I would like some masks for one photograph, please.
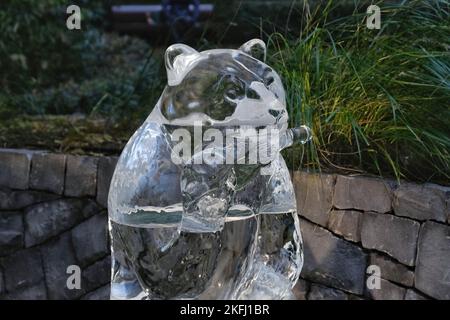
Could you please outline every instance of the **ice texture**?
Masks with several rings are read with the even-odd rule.
[[[219,49],[198,52],[185,45],[177,44],[168,48],[165,56],[168,84],[150,115],[129,141],[121,154],[112,179],[108,201],[112,256],[111,299],[290,299],[303,264],[302,243],[297,215],[294,189],[285,163],[280,151],[298,141],[305,144],[312,135],[306,126],[288,130],[284,91],[280,78],[273,69],[255,57],[265,57],[265,44],[256,39],[246,43],[239,50]]]

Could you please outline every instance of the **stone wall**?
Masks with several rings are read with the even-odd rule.
[[[110,255],[107,221],[106,203],[109,184],[117,159],[104,157],[99,158],[17,150],[0,149],[0,299],[107,299],[109,295],[110,267]],[[66,282],[70,274],[66,274],[68,265],[78,265],[81,269],[82,280],[80,290],[67,290]]]
[[[450,299],[450,188],[431,184],[420,185],[408,183],[398,184],[392,181],[360,176],[323,175],[295,172],[293,176],[304,244],[305,263],[295,293],[298,299]],[[92,157],[55,154],[33,151],[0,149],[0,299],[107,299],[109,295],[110,263],[106,207],[107,192],[117,157]],[[69,265],[81,266],[82,285],[80,290],[67,290],[66,281],[69,276],[66,272]],[[379,283],[380,288],[368,290],[366,281],[374,281],[369,266],[377,266],[381,276],[373,283]]]
[[[421,185],[404,182],[400,184],[391,181],[361,176],[323,175],[295,172],[293,176],[304,244],[304,257],[305,261],[300,280],[295,289],[299,299],[431,299],[450,299],[450,188],[432,184]],[[379,268],[379,289],[368,289],[367,280],[372,281],[372,265]]]

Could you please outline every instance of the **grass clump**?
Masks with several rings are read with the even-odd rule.
[[[293,167],[297,168],[302,160],[309,167],[328,171],[367,172],[379,175],[423,181],[435,181],[448,184],[450,175],[450,5],[448,0],[432,0],[428,1],[411,1],[388,5],[383,2],[378,3],[381,9],[381,30],[370,30],[366,28],[365,13],[366,6],[356,6],[352,15],[330,21],[327,19],[337,1],[329,1],[313,7],[306,4],[304,26],[299,37],[293,40],[276,33],[269,38],[270,55],[269,62],[282,75],[288,95],[287,99],[292,125],[305,124],[310,125],[314,133],[314,142],[304,150],[298,149],[288,156]]]

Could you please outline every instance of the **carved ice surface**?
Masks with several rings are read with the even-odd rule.
[[[260,40],[251,40],[237,50],[223,49],[198,52],[188,46],[177,44],[168,48],[165,57],[168,79],[168,85],[150,115],[126,145],[118,162],[111,184],[108,202],[113,264],[111,290],[111,299],[292,299],[291,289],[298,279],[303,262],[302,245],[296,209],[295,195],[287,167],[280,153],[281,149],[289,146],[297,140],[304,143],[310,139],[310,132],[307,126],[288,130],[284,88],[277,73],[257,58],[265,59],[265,44]]]

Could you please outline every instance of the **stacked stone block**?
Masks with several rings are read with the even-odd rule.
[[[0,149],[0,299],[109,299],[110,263],[110,253],[108,237],[106,203],[109,184],[117,159],[116,157],[93,157],[56,154],[36,151]],[[78,265],[81,270],[81,289],[67,289],[67,280],[70,275],[66,272],[69,265]]]
[[[400,299],[411,300],[434,299],[450,299],[450,188],[433,184],[399,183],[372,177],[294,172],[293,177],[304,245],[304,265],[300,279],[294,289],[297,299],[336,299],[343,300],[366,299]],[[110,255],[107,228],[107,196],[117,157],[97,157],[56,154],[36,151],[0,149],[0,299],[109,299]],[[82,269],[81,290],[67,290],[66,282],[69,275],[66,271],[68,265],[77,265]],[[371,276],[367,268],[374,265],[380,269],[379,289],[370,289],[366,284]]]
[[[394,300],[450,299],[450,240],[449,211],[450,188],[433,184],[417,184],[405,182],[398,183],[393,181],[364,176],[350,176],[294,172],[293,176],[304,244],[304,258],[305,262],[301,275],[301,280],[296,287],[296,296],[300,299],[371,299]],[[379,288],[373,288],[367,285],[368,278],[374,275],[369,267],[373,265],[379,267]]]

